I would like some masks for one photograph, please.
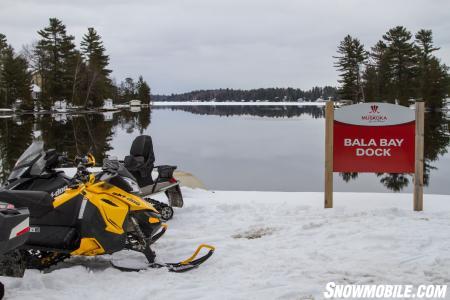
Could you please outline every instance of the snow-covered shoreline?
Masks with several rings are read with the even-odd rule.
[[[325,106],[325,102],[238,102],[234,101],[224,102],[215,102],[209,101],[205,102],[171,101],[156,101],[152,102],[152,106]]]
[[[335,193],[335,209],[323,209],[323,193],[253,192],[213,191],[183,188],[185,207],[176,210],[174,219],[169,222],[169,230],[154,247],[160,261],[176,261],[188,256],[199,243],[208,243],[216,246],[216,253],[198,269],[184,274],[169,273],[163,270],[150,270],[137,273],[123,273],[108,266],[109,256],[93,258],[73,258],[46,275],[34,270],[27,271],[23,279],[1,278],[7,289],[7,299],[233,299],[313,299],[321,299],[326,282],[370,284],[447,284],[450,277],[450,240],[448,236],[450,228],[450,195],[424,195],[424,212],[413,212],[412,207],[412,194]],[[126,252],[118,254],[127,257],[135,257],[133,253]]]

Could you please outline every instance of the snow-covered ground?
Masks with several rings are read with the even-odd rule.
[[[164,101],[156,101],[151,103],[154,106],[325,106],[325,102],[237,102],[233,101],[223,102],[214,102],[210,101],[204,102],[196,102]]]
[[[7,299],[134,299],[312,299],[321,299],[326,282],[372,284],[448,284],[450,277],[450,196],[438,195],[425,195],[425,212],[412,212],[412,196],[408,194],[335,193],[335,208],[323,210],[323,193],[243,192],[215,192],[183,188],[185,207],[176,210],[174,219],[169,222],[169,230],[154,247],[161,261],[176,261],[188,256],[199,243],[209,243],[217,247],[216,253],[198,269],[184,274],[169,273],[164,270],[149,270],[136,273],[124,273],[110,267],[108,263],[111,257],[107,256],[94,258],[73,258],[49,273],[44,274],[34,270],[27,271],[23,279],[1,278],[7,289]],[[136,257],[134,253],[124,252],[114,257]]]

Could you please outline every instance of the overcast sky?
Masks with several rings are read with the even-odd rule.
[[[433,29],[435,41],[441,48],[437,55],[446,63],[450,65],[450,1],[445,0],[256,0],[90,0],[65,1],[61,0],[0,0],[0,29],[16,49],[37,39],[36,31],[47,25],[49,16],[60,18],[67,25],[68,33],[76,36],[77,44],[88,27],[95,27],[101,35],[110,58],[114,77],[119,81],[126,77],[136,77],[141,73],[150,84],[154,93],[176,93],[198,89],[221,88],[296,87],[306,89],[316,85],[337,85],[337,73],[333,67],[333,59],[338,43],[347,33],[357,37],[369,48],[390,28],[397,25],[403,25],[413,32],[421,28]]]

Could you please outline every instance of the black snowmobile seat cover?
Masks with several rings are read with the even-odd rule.
[[[31,217],[38,218],[53,210],[53,198],[47,192],[39,191],[31,191],[9,190],[0,190],[0,201],[12,204],[16,207],[19,208],[25,207],[29,209]]]
[[[137,137],[136,137],[132,144],[130,151],[130,156],[126,156],[124,162],[125,166],[137,180],[140,187],[147,185],[154,183],[153,182],[151,175],[154,165],[155,158],[153,148],[152,140],[150,136],[146,135],[142,135]]]
[[[136,157],[143,157],[144,161],[144,162],[153,164],[155,160],[152,141],[151,137],[147,135],[141,135],[137,137],[136,137],[132,144],[130,151],[130,155]]]

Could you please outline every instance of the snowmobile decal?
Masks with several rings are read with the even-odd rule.
[[[56,197],[55,198],[53,202],[53,207],[55,208],[59,207],[75,197],[81,193],[84,193],[83,189],[85,189],[81,186],[77,186],[70,188],[66,189],[64,193]]]
[[[50,194],[51,196],[55,198],[56,197],[64,193],[68,188],[68,186],[63,186],[65,187],[62,187],[51,193]]]
[[[94,238],[83,238],[80,243],[80,247],[76,250],[72,252],[71,251],[71,255],[76,255],[93,256],[105,253],[105,251],[98,241]]]
[[[79,220],[83,219],[84,214],[87,202],[89,201],[84,197],[82,202],[81,207],[79,212],[78,217]]]
[[[16,225],[16,226],[12,228],[10,234],[9,239],[15,238],[15,237],[30,231],[29,223],[29,219],[27,218],[20,223]]]
[[[39,233],[40,231],[40,227],[34,226],[32,228],[31,226],[29,232],[32,233]]]

